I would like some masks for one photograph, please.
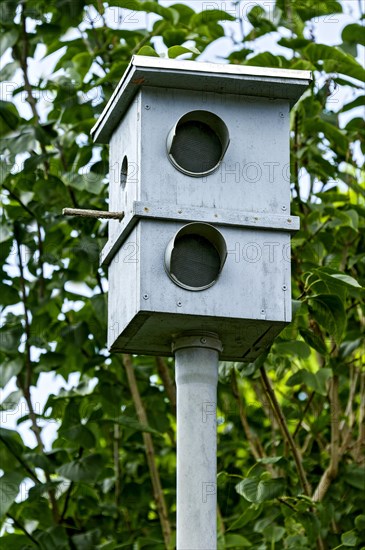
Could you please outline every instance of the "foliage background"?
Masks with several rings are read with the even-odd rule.
[[[2,398],[0,505],[2,547],[11,549],[70,549],[173,548],[175,532],[175,392],[172,359],[109,355],[106,349],[106,279],[97,257],[107,238],[106,223],[62,217],[61,210],[66,206],[106,209],[108,150],[92,144],[88,134],[133,54],[181,56],[191,59],[207,58],[229,41],[229,54],[221,62],[314,70],[315,82],[292,111],[291,153],[292,213],[301,216],[301,229],[293,239],[293,289],[296,320],[278,337],[268,353],[252,364],[221,363],[218,393],[219,420],[218,481],[218,548],[289,549],[365,548],[365,372],[364,368],[365,194],[361,161],[364,151],[363,96],[360,91],[365,74],[361,61],[364,55],[363,16],[345,25],[338,46],[317,43],[315,23],[335,25],[347,2],[313,0],[264,2],[208,2],[196,13],[188,4],[133,0],[92,1],[70,0],[8,0],[0,2],[3,97],[0,105],[2,207],[1,214],[1,282],[0,375]],[[43,408],[34,396],[46,379],[48,399]],[[263,36],[282,47],[263,51]],[[134,17],[146,13],[146,24],[137,26]]]

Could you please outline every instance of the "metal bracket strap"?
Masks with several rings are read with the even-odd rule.
[[[300,225],[300,219],[296,216],[266,213],[245,212],[240,210],[215,209],[215,208],[183,206],[157,203],[148,203],[140,201],[134,201],[132,209],[126,213],[119,233],[115,240],[109,240],[105,246],[101,253],[100,260],[101,265],[109,265],[112,259],[139,219],[159,219],[171,221],[190,222],[203,222],[215,225],[237,226],[244,228],[254,228],[258,229],[291,232],[299,231]]]

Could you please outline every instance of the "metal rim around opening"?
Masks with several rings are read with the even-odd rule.
[[[217,170],[222,161],[230,141],[228,129],[226,125],[222,119],[212,112],[200,110],[196,110],[186,113],[181,117],[170,131],[167,138],[167,150],[169,159],[175,168],[181,172],[192,177],[200,177],[208,175]]]
[[[227,254],[227,247],[223,236],[216,228],[206,223],[197,223],[193,222],[182,227],[169,242],[166,248],[165,253],[164,264],[166,272],[172,281],[178,286],[184,289],[192,291],[201,291],[209,288],[215,284],[218,279],[226,260]],[[194,280],[197,284],[191,284]]]

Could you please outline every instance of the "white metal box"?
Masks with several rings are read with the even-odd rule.
[[[93,131],[94,140],[110,142],[110,211],[125,211],[123,221],[109,221],[109,240],[102,254],[102,262],[109,266],[109,317],[108,346],[113,350],[150,354],[171,355],[171,341],[179,332],[198,329],[217,332],[223,344],[222,358],[229,360],[253,360],[291,319],[290,262],[290,233],[299,227],[298,219],[290,215],[289,142],[289,109],[309,84],[310,72],[208,64],[135,56]],[[217,229],[225,241],[227,257],[215,284],[199,291],[180,287],[166,272],[165,252],[173,235],[190,222],[201,222]],[[192,124],[204,125],[206,119],[218,134],[217,120],[221,121],[229,137],[222,150],[222,157],[212,171],[192,173],[179,169],[169,157],[169,136]],[[189,142],[183,160],[189,164],[194,148]],[[196,163],[203,155],[202,150],[196,150]]]

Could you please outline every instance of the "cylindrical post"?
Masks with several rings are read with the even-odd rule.
[[[223,349],[216,333],[185,334],[175,340],[172,348],[175,353],[175,364],[177,391],[177,550],[217,550],[217,540],[216,509],[217,503],[216,489],[217,459],[216,409],[219,352]]]

